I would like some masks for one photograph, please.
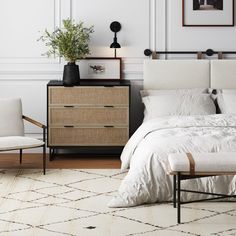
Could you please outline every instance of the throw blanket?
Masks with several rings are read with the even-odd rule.
[[[210,152],[236,152],[236,116],[230,115],[222,115],[197,116],[175,117],[176,116],[153,119],[143,123],[130,139],[125,147],[121,156],[122,164],[122,170],[130,168],[119,189],[118,195],[113,198],[108,205],[111,207],[124,207],[133,206],[146,203],[150,203],[168,201],[172,201],[172,178],[165,173],[165,167],[169,153],[193,152],[205,153]],[[236,177],[232,176],[222,176],[220,177],[212,177],[185,181],[182,186],[187,188],[201,191],[202,190],[213,192],[220,192],[228,194],[236,193]],[[196,200],[199,195],[182,193],[183,200]]]

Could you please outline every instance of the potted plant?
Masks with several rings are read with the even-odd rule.
[[[65,19],[67,20],[63,20],[63,28],[59,28],[51,33],[46,29],[44,33],[39,40],[42,40],[49,49],[44,55],[51,56],[55,56],[63,57],[69,63],[64,66],[63,79],[63,84],[69,86],[78,84],[80,79],[79,68],[77,64],[76,66],[76,61],[84,58],[90,53],[88,44],[90,39],[90,34],[94,32],[93,26],[87,28],[83,26],[83,22],[77,23],[70,19]]]

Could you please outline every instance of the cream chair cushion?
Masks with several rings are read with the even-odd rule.
[[[22,116],[22,108],[21,99],[17,98],[13,99],[0,99],[0,137],[9,136],[23,136],[24,134],[24,126]]]
[[[21,149],[32,148],[42,146],[44,145],[44,142],[40,140],[28,137],[20,136],[10,136],[6,137],[0,137],[0,151],[16,150]]]

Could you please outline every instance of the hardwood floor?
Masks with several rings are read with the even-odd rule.
[[[120,169],[121,163],[119,157],[111,157],[89,156],[82,156],[70,155],[66,156],[66,155],[61,156],[56,158],[52,161],[47,160],[47,168],[58,169],[70,169],[74,168],[79,169]],[[12,154],[6,153],[0,155],[0,167],[1,169],[5,168],[9,169],[10,168],[14,169],[15,168],[26,168],[31,169],[38,168],[42,168],[42,154],[23,154],[23,160],[20,166],[19,159],[19,154]]]

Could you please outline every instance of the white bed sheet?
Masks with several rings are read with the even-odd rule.
[[[168,158],[168,154],[172,153],[187,152],[198,152],[202,153],[209,152],[236,152],[236,116],[220,114],[216,115],[200,116],[165,117],[154,119],[144,122],[130,139],[125,147],[121,156],[122,164],[122,170],[130,168],[128,173],[122,182],[117,195],[108,203],[109,207],[124,207],[133,206],[146,203],[163,202],[172,200],[172,177],[166,175],[165,166]],[[185,188],[197,190],[203,190],[211,192],[221,192],[227,194],[236,194],[236,176],[222,176],[220,177],[212,177],[185,181],[182,186]],[[182,193],[183,200],[193,200],[206,196]]]

